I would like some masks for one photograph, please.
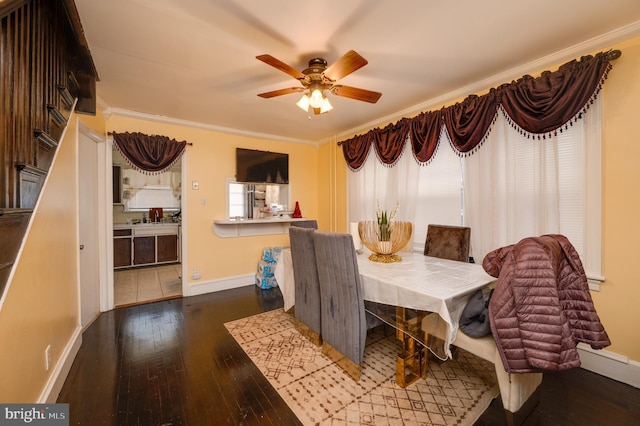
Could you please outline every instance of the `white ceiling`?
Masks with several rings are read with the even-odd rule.
[[[468,0],[446,1],[414,0],[329,0],[318,1],[268,0],[75,0],[91,53],[99,75],[98,94],[102,107],[162,116],[279,139],[324,144],[333,136],[342,137],[430,109],[476,91],[520,77],[526,71],[536,71],[531,66],[552,66],[597,49],[605,50],[620,38],[640,33],[640,0]],[[256,94],[300,85],[292,77],[255,59],[256,55],[269,54],[302,71],[311,58],[321,56],[331,64],[352,48],[368,60],[368,65],[338,81],[342,84],[384,93],[376,104],[329,95],[335,110],[323,115],[307,114],[295,106],[301,94],[291,94],[269,99],[260,98]]]

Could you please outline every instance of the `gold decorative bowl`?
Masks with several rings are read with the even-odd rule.
[[[379,224],[375,221],[363,221],[358,223],[358,230],[361,241],[372,253],[369,257],[369,260],[387,263],[402,261],[402,258],[396,254],[401,249],[409,242],[412,236],[413,227],[411,222],[395,222],[389,227],[390,237],[387,241],[381,241],[380,237],[381,233]]]

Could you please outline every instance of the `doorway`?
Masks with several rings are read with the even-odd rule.
[[[182,161],[178,162],[163,174],[147,175],[134,170],[114,146],[112,152],[113,180],[113,214],[112,218],[113,230],[113,307],[121,307],[179,297],[183,295],[181,247],[181,199]]]

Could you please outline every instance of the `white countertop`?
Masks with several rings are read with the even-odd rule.
[[[225,225],[239,225],[246,224],[279,223],[286,223],[300,221],[306,221],[311,219],[305,218],[296,218],[277,216],[273,216],[275,217],[271,217],[256,219],[243,219],[235,220],[237,219],[214,220],[214,224]]]
[[[169,226],[180,226],[180,223],[173,223],[169,222],[165,223],[160,222],[158,223],[141,223],[137,224],[115,223],[113,225],[113,229],[126,229],[143,228],[147,227],[151,228],[155,228]]]

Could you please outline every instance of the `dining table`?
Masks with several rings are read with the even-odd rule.
[[[365,250],[356,255],[364,300],[392,308],[396,311],[382,320],[391,324],[397,331],[397,337],[403,341],[403,349],[398,358],[397,367],[397,383],[404,387],[426,374],[426,363],[427,349],[421,322],[422,318],[430,313],[438,314],[446,324],[446,332],[443,347],[445,357],[451,357],[450,343],[455,340],[461,314],[470,296],[477,290],[491,285],[496,279],[485,272],[480,264],[462,262],[428,256],[417,252],[399,252],[400,261],[387,263],[370,260],[370,253]],[[277,280],[285,300],[285,311],[295,304],[294,280],[289,249],[284,249],[281,254],[275,270]],[[410,324],[409,316],[414,323]]]
[[[497,280],[485,272],[481,265],[433,257],[414,252],[400,253],[401,261],[386,263],[369,260],[367,253],[358,255],[358,264],[364,300],[421,311],[437,313],[448,324],[445,345],[447,355],[451,356],[447,346],[454,340],[458,329],[460,316],[470,296],[476,291]]]
[[[403,347],[397,359],[396,368],[397,372],[396,383],[403,388],[420,378],[425,378],[428,352],[437,353],[433,342],[427,342],[422,324],[423,318],[427,315],[439,315],[446,325],[445,339],[441,344],[439,352],[444,352],[445,359],[451,357],[450,344],[455,340],[459,325],[459,319],[471,295],[477,290],[491,285],[496,279],[487,274],[479,264],[456,261],[428,256],[415,252],[397,253],[401,261],[388,263],[371,260],[367,252],[357,255],[358,266],[364,300],[385,306],[394,308],[389,315],[389,309],[379,311],[385,313],[379,318],[396,328],[397,338],[403,342]],[[376,314],[375,310],[369,312]]]

